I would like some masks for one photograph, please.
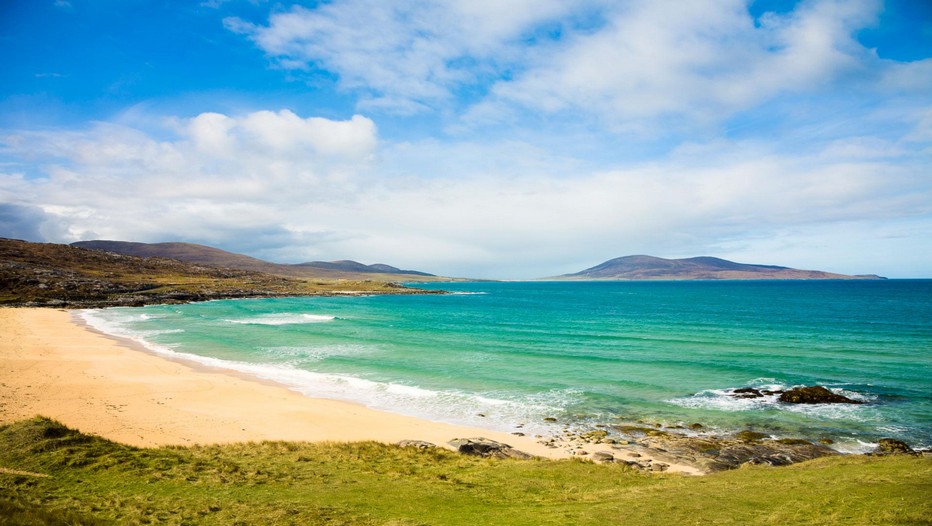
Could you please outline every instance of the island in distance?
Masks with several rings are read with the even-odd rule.
[[[840,280],[863,279],[886,279],[876,275],[849,275],[810,270],[800,270],[787,267],[771,265],[744,264],[713,257],[697,257],[681,259],[667,259],[644,255],[634,255],[612,259],[579,272],[547,278],[545,280],[567,281],[604,280],[777,280]]]

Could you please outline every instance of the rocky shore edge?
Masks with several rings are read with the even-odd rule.
[[[541,440],[548,447],[565,448],[573,457],[601,464],[611,463],[620,464],[645,472],[655,473],[671,471],[700,475],[736,469],[748,465],[784,466],[828,456],[844,455],[826,445],[790,438],[773,439],[762,433],[751,431],[743,431],[727,436],[702,435],[694,436],[683,434],[675,429],[632,424],[607,426],[613,431],[604,428],[581,431],[567,431],[557,437]],[[452,439],[447,445],[460,453],[482,457],[527,459],[536,458],[505,443],[481,437]],[[890,438],[880,439],[876,450],[863,454],[872,456],[895,455],[932,456],[932,450],[914,450],[905,442]],[[401,447],[433,448],[438,446],[429,442],[417,440],[405,440],[398,443]]]
[[[746,430],[728,434],[714,434],[699,423],[669,426],[638,421],[576,429],[565,423],[562,433],[548,438],[538,435],[539,442],[552,449],[562,449],[572,457],[589,460],[596,463],[617,463],[650,473],[672,471],[690,474],[707,474],[739,468],[746,465],[784,466],[823,457],[846,454],[829,447],[832,441],[826,438],[817,443],[797,438],[774,438],[760,431]],[[767,395],[779,395],[781,402],[795,404],[859,404],[863,402],[847,398],[818,385],[797,387],[780,392],[763,392],[750,388],[734,389],[732,395],[736,397],[757,397]],[[447,445],[464,454],[486,457],[527,459],[534,457],[507,444],[480,437],[450,440]],[[892,438],[880,438],[876,449],[864,455],[897,455],[932,456],[932,450],[914,450],[905,442]],[[408,440],[398,444],[407,447],[429,448],[437,446],[428,442]],[[548,423],[555,423],[557,419],[547,418]],[[517,431],[514,435],[525,436],[523,432]]]
[[[118,287],[96,286],[93,293],[85,294],[74,294],[66,298],[43,298],[27,301],[7,302],[0,306],[6,307],[78,309],[91,309],[117,307],[140,307],[149,305],[172,304],[183,304],[218,300],[299,297],[318,297],[395,295],[445,294],[445,291],[415,288],[393,283],[376,283],[358,285],[359,290],[302,290],[297,288],[290,290],[270,290],[259,287],[228,290],[213,290],[207,287],[193,292],[148,290],[144,287],[139,289],[122,289]]]

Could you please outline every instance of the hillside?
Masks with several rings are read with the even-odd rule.
[[[167,258],[130,256],[60,244],[38,243],[0,238],[0,305],[60,306],[65,307],[95,307],[200,301],[212,299],[254,297],[270,297],[356,293],[425,293],[418,289],[409,289],[390,283],[370,281],[318,281],[290,278],[254,271],[195,264]]]
[[[884,279],[875,275],[860,275],[856,276],[809,270],[801,270],[787,267],[771,265],[744,264],[713,257],[697,257],[681,259],[667,259],[643,255],[635,255],[616,258],[576,273],[547,278],[553,280],[816,280],[839,279]]]
[[[155,243],[144,243],[102,240],[72,242],[72,246],[89,249],[102,250],[119,254],[142,257],[164,257],[197,264],[205,264],[217,267],[253,271],[287,277],[311,279],[365,279],[385,281],[438,281],[447,279],[423,272],[399,269],[393,266],[381,264],[369,265],[347,260],[328,262],[315,261],[297,264],[279,264],[199,244],[177,242]]]

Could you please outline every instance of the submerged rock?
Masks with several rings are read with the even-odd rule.
[[[740,388],[732,390],[732,395],[738,398],[760,398],[764,396],[759,390],[752,388]]]
[[[788,390],[780,395],[779,400],[780,402],[796,404],[818,404],[833,403],[862,404],[863,402],[851,399],[847,397],[832,392],[825,387],[816,385],[817,386],[809,386],[799,387]]]
[[[746,399],[762,398],[768,396],[783,394],[785,392],[781,390],[774,390],[758,389],[750,387],[744,387],[742,388],[738,388],[731,390],[729,394],[733,397],[737,398]]]
[[[455,439],[448,442],[448,444],[456,448],[458,452],[465,454],[484,457],[506,458],[527,459],[534,458],[531,455],[515,449],[511,445],[506,444],[482,437],[472,438]]]

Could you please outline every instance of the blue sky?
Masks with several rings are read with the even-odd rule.
[[[177,240],[203,243],[275,261],[353,259],[470,277],[527,278],[573,272],[616,256],[642,253],[674,258],[708,254],[740,261],[899,277],[932,277],[932,2],[921,0],[702,1],[508,0],[273,2],[258,0],[5,0],[0,9],[0,236],[57,242],[102,238],[151,242]]]

